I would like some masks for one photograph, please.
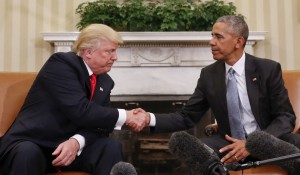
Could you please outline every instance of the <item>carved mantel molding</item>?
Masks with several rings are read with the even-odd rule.
[[[210,40],[211,36],[211,32],[119,32],[125,42],[126,43],[130,43],[135,42],[133,43],[155,42],[207,42]],[[80,32],[43,32],[42,34],[45,41],[52,43],[56,41],[60,42],[67,41],[74,42],[77,37],[79,33]],[[256,42],[257,41],[264,40],[265,38],[266,32],[264,31],[250,31],[248,41],[252,41]]]
[[[213,61],[211,56],[209,44],[208,43],[211,37],[211,32],[120,32],[120,33],[125,43],[118,50],[118,56],[119,58],[115,65],[116,66],[156,66],[203,66],[208,64]],[[55,52],[63,52],[70,51],[73,44],[80,32],[46,32],[42,34],[44,40],[54,45]],[[253,46],[259,41],[265,39],[266,32],[250,32],[249,38],[246,47],[246,51],[251,54],[253,54]]]
[[[211,32],[120,32],[124,42],[117,51],[118,59],[114,64],[114,67],[110,73],[117,85],[115,87],[112,93],[114,95],[141,95],[158,94],[171,95],[178,94],[183,95],[192,93],[202,68],[214,62],[212,58],[209,42],[211,36]],[[80,32],[44,32],[42,35],[44,40],[54,46],[54,52],[65,52],[70,51],[74,42]],[[254,47],[257,42],[265,39],[266,32],[255,31],[250,33],[248,40],[246,44],[245,51],[250,54],[254,54]]]

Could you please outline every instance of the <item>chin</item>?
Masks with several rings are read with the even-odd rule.
[[[223,57],[221,56],[213,55],[213,59],[216,60],[223,60]]]
[[[215,56],[213,56],[213,59],[216,60],[220,60],[220,58]]]

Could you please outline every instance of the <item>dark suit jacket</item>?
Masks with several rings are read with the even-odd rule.
[[[284,85],[280,64],[272,60],[257,58],[246,53],[245,68],[246,82],[247,90],[252,111],[257,122],[260,128],[273,135],[278,137],[289,132],[293,131],[295,123],[295,115],[288,97],[288,93]],[[201,118],[208,109],[211,108],[212,112],[216,118],[219,128],[221,134],[226,134],[231,135],[228,116],[226,97],[225,68],[225,63],[222,61],[216,61],[216,62],[202,69],[201,74],[194,92],[193,94],[181,111],[177,113],[167,114],[155,114],[156,118],[156,128],[151,128],[152,132],[170,132],[187,129],[193,127]]]
[[[101,137],[103,132],[108,132],[112,131],[118,119],[118,113],[117,109],[113,109],[108,107],[110,103],[110,93],[115,83],[108,74],[104,74],[97,76],[97,84],[92,103],[90,100],[90,85],[88,72],[82,59],[73,52],[68,53],[57,53],[51,56],[39,72],[14,123],[8,131],[2,138],[0,146],[0,158],[16,143],[21,140],[29,140],[43,147],[50,148],[56,148],[61,143],[65,141],[77,133],[83,135],[86,139],[87,145],[93,142],[95,137]]]

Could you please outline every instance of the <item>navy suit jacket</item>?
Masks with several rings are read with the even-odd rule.
[[[95,137],[101,137],[103,132],[112,132],[118,119],[118,110],[109,107],[110,101],[110,93],[115,83],[108,74],[102,74],[97,76],[97,83],[94,96],[92,101],[89,100],[90,96],[90,90],[89,75],[82,58],[71,52],[67,53],[56,53],[51,56],[39,72],[34,82],[16,119],[8,131],[1,140],[0,149],[0,159],[17,141],[26,140],[31,141],[45,148],[54,149],[61,143],[67,140],[75,134],[80,134],[85,137],[87,145],[93,142]]]
[[[254,116],[260,128],[273,135],[278,137],[293,131],[295,124],[295,115],[288,97],[288,92],[284,86],[284,82],[282,78],[282,73],[280,64],[271,60],[258,58],[248,54],[246,54],[245,66],[246,84],[251,108]],[[216,62],[202,69],[201,74],[194,92],[190,99],[180,112],[168,114],[155,114],[156,118],[156,126],[150,130],[153,132],[170,132],[188,129],[194,126],[202,117],[209,108],[211,109],[218,123],[220,134],[224,135],[226,134],[231,135],[228,116],[226,97],[225,68],[225,63],[222,61],[216,61]]]

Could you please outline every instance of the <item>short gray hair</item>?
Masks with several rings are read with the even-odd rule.
[[[247,40],[249,35],[249,29],[247,24],[242,17],[234,15],[230,15],[226,16],[223,16],[217,19],[215,23],[220,22],[227,24],[229,27],[228,32],[229,32],[236,36],[242,36],[244,38],[245,42],[245,44]]]

